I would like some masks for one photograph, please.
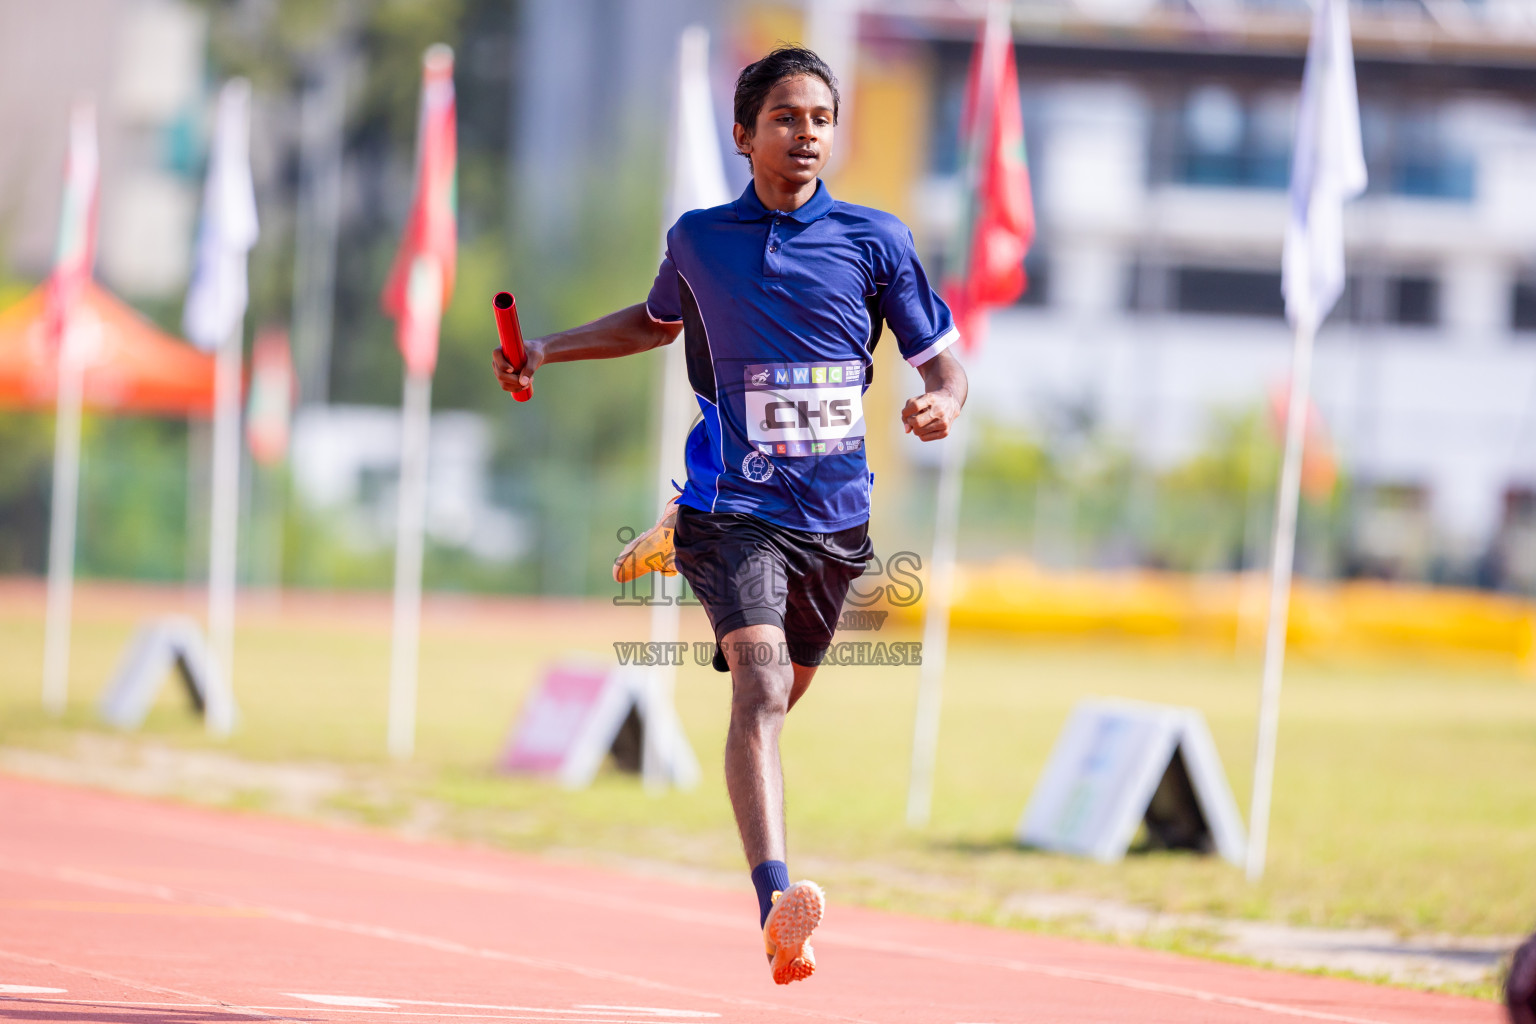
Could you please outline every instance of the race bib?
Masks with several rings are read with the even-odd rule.
[[[748,438],[756,450],[770,456],[816,456],[862,450],[865,429],[862,406],[863,368],[861,361],[834,363],[778,364],[751,364],[745,367],[745,407]]]

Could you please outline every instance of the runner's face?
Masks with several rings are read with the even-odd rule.
[[[830,156],[834,134],[833,96],[827,84],[815,75],[798,75],[777,83],[769,93],[758,115],[754,131],[749,137],[739,124],[735,130],[737,146],[751,157],[755,175],[764,173],[789,183],[803,185],[816,179]]]

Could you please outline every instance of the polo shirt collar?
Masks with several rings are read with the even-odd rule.
[[[813,197],[795,211],[784,213],[787,217],[802,224],[812,223],[830,212],[834,202],[824,182],[818,179],[818,187]],[[754,183],[749,181],[743,193],[733,205],[740,220],[753,221],[770,217],[777,212],[769,209],[762,203],[756,192]]]

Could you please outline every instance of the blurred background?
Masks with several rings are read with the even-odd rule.
[[[1283,316],[1280,271],[1295,112],[1311,20],[1308,0],[1014,0],[1012,27],[1038,230],[1021,301],[993,312],[984,346],[963,356],[972,384],[956,590],[931,825],[902,824],[918,668],[827,666],[783,736],[794,863],[845,899],[995,923],[1123,935],[1167,947],[1491,992],[1499,962],[1536,915],[1536,700],[1536,1],[1350,0],[1369,191],[1345,210],[1348,288],[1318,337],[1268,871],[1257,886],[1217,859],[1147,849],[1113,866],[1018,848],[1012,830],[1068,713],[1081,697],[1110,695],[1191,706],[1203,713],[1246,813],[1291,334]],[[578,793],[493,771],[522,703],[553,659],[651,637],[651,610],[610,581],[621,532],[654,522],[661,353],[543,370],[533,402],[514,404],[491,377],[492,294],[512,289],[530,335],[564,328],[644,299],[659,259],[679,34],[705,25],[718,133],[733,192],[749,180],[728,142],[735,74],[781,40],[819,50],[841,78],[844,107],[828,184],[835,197],[890,210],[911,225],[931,278],[940,279],[963,211],[959,126],[966,73],[985,4],[952,0],[0,0],[0,319],[44,280],[53,261],[70,102],[93,94],[102,128],[98,282],[179,337],[219,85],[234,75],[253,82],[252,152],[259,222],[244,343],[287,333],[298,383],[290,443],[277,459],[242,457],[235,734],[213,741],[168,686],[136,738],[104,729],[93,706],[146,614],[201,611],[209,573],[210,422],[86,412],[69,707],[56,719],[38,701],[54,431],[50,403],[0,409],[0,770],[306,814],[745,882],[718,759],[729,715],[722,676],[691,661],[677,671],[676,705],[705,775],[697,790],[648,797],[612,767]],[[402,360],[378,300],[410,206],[422,52],[438,41],[456,50],[459,269],[432,391],[418,742],[413,762],[391,762],[384,745],[401,433]],[[917,640],[921,612],[888,563],[904,550],[921,577],[932,559],[939,449],[901,434],[898,409],[922,384],[885,341],[866,401],[876,544],[889,614],[839,640]],[[1341,960],[1336,939],[1244,946],[1218,918],[1361,931],[1354,951],[1405,949],[1407,960]],[[710,636],[697,607],[682,613],[682,640]]]
[[[420,52],[438,39],[458,50],[461,279],[444,324],[430,472],[428,588],[570,595],[605,593],[617,529],[650,523],[657,360],[562,368],[543,375],[540,402],[513,406],[489,377],[490,292],[513,287],[530,333],[571,325],[643,298],[657,260],[674,48],[685,23],[707,24],[723,147],[735,71],[778,40],[800,39],[827,52],[849,101],[829,182],[835,196],[892,210],[912,226],[926,261],[938,270],[960,210],[958,119],[978,11],[957,2],[692,3],[657,0],[64,0],[44,5],[8,0],[0,15],[0,225],[0,305],[7,305],[47,275],[56,228],[68,102],[85,92],[101,98],[103,175],[98,279],[164,327],[178,334],[217,82],[237,73],[255,82],[253,146],[262,234],[253,256],[250,336],[270,326],[290,331],[301,391],[289,461],[246,471],[241,579],[253,587],[387,586],[391,568],[401,365],[377,297],[408,207]],[[1290,334],[1283,321],[1278,275],[1294,110],[1310,15],[1305,0],[1017,0],[1014,30],[1039,231],[1023,301],[994,315],[989,341],[970,367],[978,435],[967,472],[961,560],[1014,557],[1057,570],[1147,567],[1226,573],[1266,561]],[[1352,8],[1371,192],[1349,210],[1349,293],[1322,334],[1316,376],[1317,426],[1298,560],[1303,576],[1440,582],[1528,595],[1536,586],[1536,202],[1536,28],[1525,0],[1358,0]],[[88,426],[79,567],[83,576],[196,582],[206,574],[207,423],[96,416]],[[45,568],[51,415],[0,411],[0,572],[38,574]],[[883,374],[886,437],[872,432],[880,547],[927,550],[935,453],[901,436],[894,411],[919,380],[891,361]],[[746,183],[745,162],[730,158],[733,189]]]

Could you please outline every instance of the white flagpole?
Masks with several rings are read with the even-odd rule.
[[[80,466],[84,361],[80,352],[78,315],[67,319],[60,343],[56,416],[45,633],[43,703],[49,714],[62,715],[67,702],[69,657]]]
[[[67,292],[54,313],[61,319],[48,329],[57,329],[58,369],[55,415],[55,453],[53,470],[42,697],[46,712],[61,715],[67,704],[73,585],[76,545],[84,373],[88,347],[97,340],[84,332],[101,330],[95,316],[81,317],[79,308],[91,276],[94,253],[95,222],[100,170],[94,103],[80,101],[71,112],[61,220],[53,283]]]
[[[942,452],[929,585],[925,602],[922,659],[914,727],[906,818],[908,826],[921,827],[930,819],[950,615],[961,490],[966,454],[966,433],[962,420],[956,420]],[[995,80],[994,65],[998,50],[993,40],[1008,33],[1011,46],[1011,3],[1006,0],[989,0],[983,37],[978,102],[967,163],[967,187],[973,201],[965,216],[975,216],[974,202],[979,193],[982,165],[988,144],[993,98],[987,86]],[[984,323],[985,311],[975,312],[976,323]]]
[[[926,825],[930,818],[942,698],[942,685],[946,661],[964,467],[967,456],[968,433],[963,418],[957,419],[944,443],[939,476],[935,530],[929,585],[926,596],[918,699],[916,708],[906,818],[908,825],[916,827]]]
[[[686,386],[685,338],[681,333],[663,354],[663,376],[657,432],[660,453],[657,482],[658,507],[669,500],[673,492],[671,469],[685,445],[687,425],[681,413],[692,403],[692,393]],[[654,793],[664,791],[670,782],[671,752],[665,747],[669,740],[662,733],[661,722],[671,720],[664,711],[672,702],[677,668],[670,664],[660,664],[649,669],[648,708],[643,735],[642,769],[645,788]],[[658,591],[661,599],[650,607],[650,631],[652,641],[661,644],[675,644],[680,633],[680,607],[677,602],[682,587],[677,585],[678,595],[667,595],[666,577],[662,577]]]
[[[219,699],[211,700],[204,716],[208,733],[221,737],[228,736],[233,726],[233,706],[230,699],[234,681],[233,660],[238,532],[240,445],[240,384],[242,360],[242,317],[215,353],[215,384],[213,453],[211,479],[208,629],[212,653],[225,678],[225,688],[211,688]]]
[[[667,227],[685,212],[729,201],[708,78],[708,30],[695,24],[682,31],[679,43],[669,190],[666,206]],[[658,462],[656,488],[658,509],[670,500],[688,430],[696,404],[687,377],[684,333],[663,350],[663,379],[657,423]],[[658,723],[669,721],[676,676],[676,666],[662,663],[647,672],[647,718],[643,733],[642,774],[646,790],[657,794],[677,779],[670,773],[674,763],[667,745],[671,739]],[[680,632],[680,609],[674,597],[651,605],[650,628],[653,643],[675,644]],[[667,599],[664,577],[659,595]]]
[[[402,413],[402,447],[397,532],[388,728],[388,750],[396,759],[407,759],[413,755],[415,732],[428,443],[430,425],[431,375],[406,371]]]
[[[1287,421],[1286,441],[1277,506],[1271,573],[1271,586],[1253,787],[1250,809],[1250,835],[1247,850],[1246,876],[1253,882],[1262,876],[1265,865],[1268,828],[1273,783],[1280,696],[1284,663],[1305,438],[1306,412],[1309,403],[1311,366],[1315,329],[1307,322],[1296,327]]]
[[[1286,446],[1277,503],[1271,573],[1271,595],[1256,746],[1246,873],[1251,882],[1262,878],[1266,860],[1288,616],[1315,333],[1344,289],[1345,261],[1342,220],[1344,203],[1362,193],[1367,186],[1347,10],[1343,0],[1318,0],[1304,73],[1291,180],[1291,210],[1284,247],[1282,281],[1288,316],[1296,331],[1287,419]]]

